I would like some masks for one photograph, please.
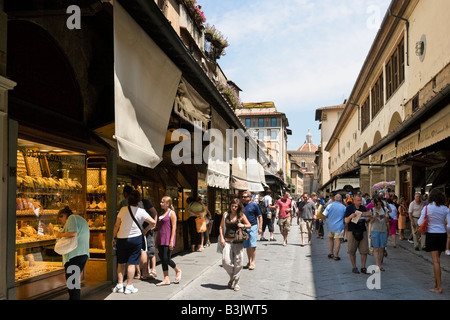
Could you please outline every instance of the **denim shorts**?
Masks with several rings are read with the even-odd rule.
[[[372,231],[371,236],[371,246],[375,248],[385,248],[387,245],[387,232],[378,232]]]
[[[257,243],[258,227],[257,223],[256,225],[253,225],[250,229],[246,229],[249,235],[249,239],[244,241],[244,248],[255,247],[256,249]]]

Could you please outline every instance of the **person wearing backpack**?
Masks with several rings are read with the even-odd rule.
[[[273,234],[274,234],[274,225],[275,215],[273,211],[276,207],[272,205],[273,201],[270,190],[269,190],[265,192],[267,193],[266,194],[259,202],[259,207],[262,214],[263,219],[262,232],[261,236],[260,241],[276,241]],[[264,233],[266,229],[267,226],[270,234],[270,238],[268,239],[264,238]]]

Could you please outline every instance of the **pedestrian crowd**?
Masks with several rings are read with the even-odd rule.
[[[353,273],[369,274],[367,270],[367,255],[373,255],[378,272],[384,270],[383,261],[387,254],[387,244],[389,236],[395,249],[399,241],[408,241],[414,245],[414,249],[430,252],[433,261],[434,285],[433,292],[442,293],[440,258],[442,252],[450,256],[450,218],[449,203],[443,193],[437,189],[432,189],[427,200],[422,199],[422,194],[416,193],[413,201],[409,203],[405,197],[399,198],[390,191],[374,193],[369,199],[369,194],[333,193],[326,199],[314,193],[305,193],[295,200],[288,192],[284,192],[281,197],[273,199],[271,190],[256,195],[244,190],[238,197],[231,199],[226,212],[221,217],[217,249],[222,255],[222,266],[229,276],[228,287],[238,292],[241,288],[240,277],[242,269],[254,270],[256,266],[256,256],[258,237],[260,241],[282,242],[283,247],[288,244],[290,233],[295,217],[301,233],[301,246],[311,246],[313,235],[320,239],[328,238],[329,250],[328,259],[336,261],[343,259],[340,252],[343,243],[347,243],[347,250]],[[162,212],[158,214],[151,203],[130,187],[126,187],[114,230],[114,244],[116,248],[118,260],[117,276],[118,282],[112,292],[136,293],[137,289],[132,286],[133,279],[157,279],[155,253],[157,248],[164,276],[157,286],[170,285],[169,266],[175,273],[175,285],[181,281],[182,272],[171,257],[176,241],[177,216],[172,205],[172,199],[167,196],[162,198],[160,204]],[[204,246],[210,245],[209,237],[211,216],[206,206],[201,200],[189,197],[186,211],[189,215],[188,223],[190,236],[191,252],[202,251]],[[282,238],[278,240],[273,236],[277,225]],[[360,254],[360,269],[357,265],[356,252]],[[424,231],[419,227],[426,223],[428,228]],[[411,230],[409,239],[404,231]],[[156,231],[156,241],[152,240]],[[266,229],[269,234],[266,239]]]

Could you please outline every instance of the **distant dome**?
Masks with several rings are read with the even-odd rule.
[[[312,143],[312,135],[310,131],[310,129],[308,129],[308,132],[306,136],[306,140],[304,144],[296,151],[301,152],[316,152],[318,149],[318,147]]]

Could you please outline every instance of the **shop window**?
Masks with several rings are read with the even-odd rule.
[[[74,212],[82,215],[85,211],[85,195],[84,191],[86,176],[86,170],[85,155],[56,147],[18,139],[17,162],[16,217],[15,278],[19,300],[29,298],[29,288],[33,287],[34,294],[42,294],[49,290],[57,289],[57,283],[54,279],[64,273],[61,257],[53,251],[56,240],[56,232],[60,231],[62,226],[57,216],[59,210],[67,206]],[[41,292],[35,288],[43,288]]]

